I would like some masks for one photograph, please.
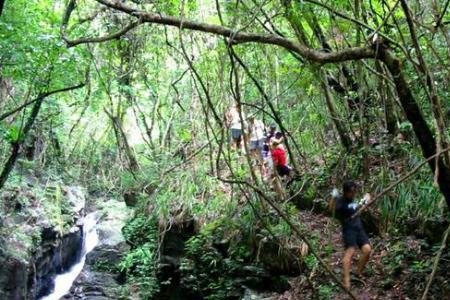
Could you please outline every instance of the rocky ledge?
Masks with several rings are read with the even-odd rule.
[[[2,202],[11,204],[12,209],[6,210],[6,215],[2,216],[2,221],[0,235],[0,264],[2,268],[0,275],[0,299],[22,300],[31,299],[36,299],[49,293],[53,287],[53,278],[58,274],[69,268],[80,256],[83,233],[82,228],[82,220],[84,215],[85,197],[81,187],[66,187],[55,184],[36,191],[37,187],[29,186],[25,189],[7,190],[1,194]]]

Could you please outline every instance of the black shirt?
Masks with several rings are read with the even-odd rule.
[[[343,196],[336,199],[336,209],[335,207],[336,218],[340,220],[344,230],[347,229],[361,229],[363,228],[361,220],[359,216],[352,219],[351,216],[358,210],[359,206],[357,203],[353,202],[353,199],[348,199]]]

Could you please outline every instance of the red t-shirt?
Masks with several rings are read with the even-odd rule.
[[[276,148],[271,151],[272,159],[274,163],[275,166],[285,166],[287,162],[286,152],[284,149],[280,148]]]

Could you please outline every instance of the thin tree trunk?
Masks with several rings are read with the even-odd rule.
[[[119,117],[113,115],[105,109],[106,114],[108,115],[111,120],[119,149],[119,151],[122,147],[124,151],[128,161],[128,165],[129,169],[132,173],[139,169],[139,165],[132,149],[128,142],[126,135],[123,129],[122,123]]]
[[[385,79],[383,77],[379,77],[378,79],[380,95],[383,105],[384,109],[385,127],[389,134],[395,135],[397,128],[397,122],[394,110],[395,109],[394,102],[392,96],[388,94],[389,88],[386,83]],[[380,63],[376,60],[376,70],[381,74],[385,73],[383,68]]]
[[[3,10],[4,6],[4,2],[5,4],[6,0],[0,0],[0,15],[1,17]]]
[[[348,84],[349,88],[353,93],[353,95],[348,92],[348,88],[344,88],[345,85],[343,85],[336,79],[335,83],[341,87],[340,89],[336,89],[334,90],[339,91],[347,96],[348,100],[348,107],[353,115],[355,111],[360,102],[359,85],[355,78],[353,72],[344,64],[340,64],[339,68]],[[332,47],[328,42],[323,31],[321,26],[316,16],[311,9],[310,14],[313,16],[307,20],[309,25],[312,29],[314,34],[319,41],[324,50],[332,51]],[[329,85],[331,84],[329,81]]]
[[[34,103],[31,113],[27,120],[25,125],[21,131],[19,139],[12,144],[12,150],[10,155],[0,175],[0,190],[3,188],[11,172],[14,168],[15,164],[21,153],[21,148],[25,139],[32,127],[38,115],[41,108],[42,104],[47,97],[53,94],[66,91],[77,89],[82,87],[86,84],[83,83],[78,85],[49,92],[41,94]]]
[[[340,138],[341,142],[343,146],[347,151],[351,151],[351,140],[347,134],[344,123],[342,121],[337,111],[333,96],[327,81],[325,74],[324,73],[321,79],[321,84],[324,91],[325,96],[326,104],[328,108],[330,115],[332,121]]]

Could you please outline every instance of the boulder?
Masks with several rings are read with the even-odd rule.
[[[124,200],[127,206],[132,207],[136,206],[136,205],[138,201],[138,193],[133,191],[125,191],[123,195]]]
[[[270,239],[263,239],[260,244],[259,255],[259,260],[262,265],[272,274],[278,275],[282,275],[297,276],[301,274],[301,266],[300,262],[296,256],[289,252],[274,241]]]
[[[86,259],[86,264],[90,266],[100,265],[104,264],[108,266],[118,266],[122,260],[125,254],[130,248],[125,242],[113,246],[107,245],[101,245],[97,247],[89,253],[87,254]]]
[[[8,258],[1,255],[0,258],[1,271],[0,274],[0,299],[22,300],[27,298],[28,272],[28,265],[26,261],[21,260],[13,258]]]
[[[87,255],[85,265],[82,271],[75,281],[70,291],[63,299],[70,299],[75,300],[84,299],[82,300],[123,299],[120,295],[121,281],[122,274],[119,271],[118,266],[123,257],[129,249],[129,246],[124,243],[113,246],[107,245],[100,245],[93,250]]]

